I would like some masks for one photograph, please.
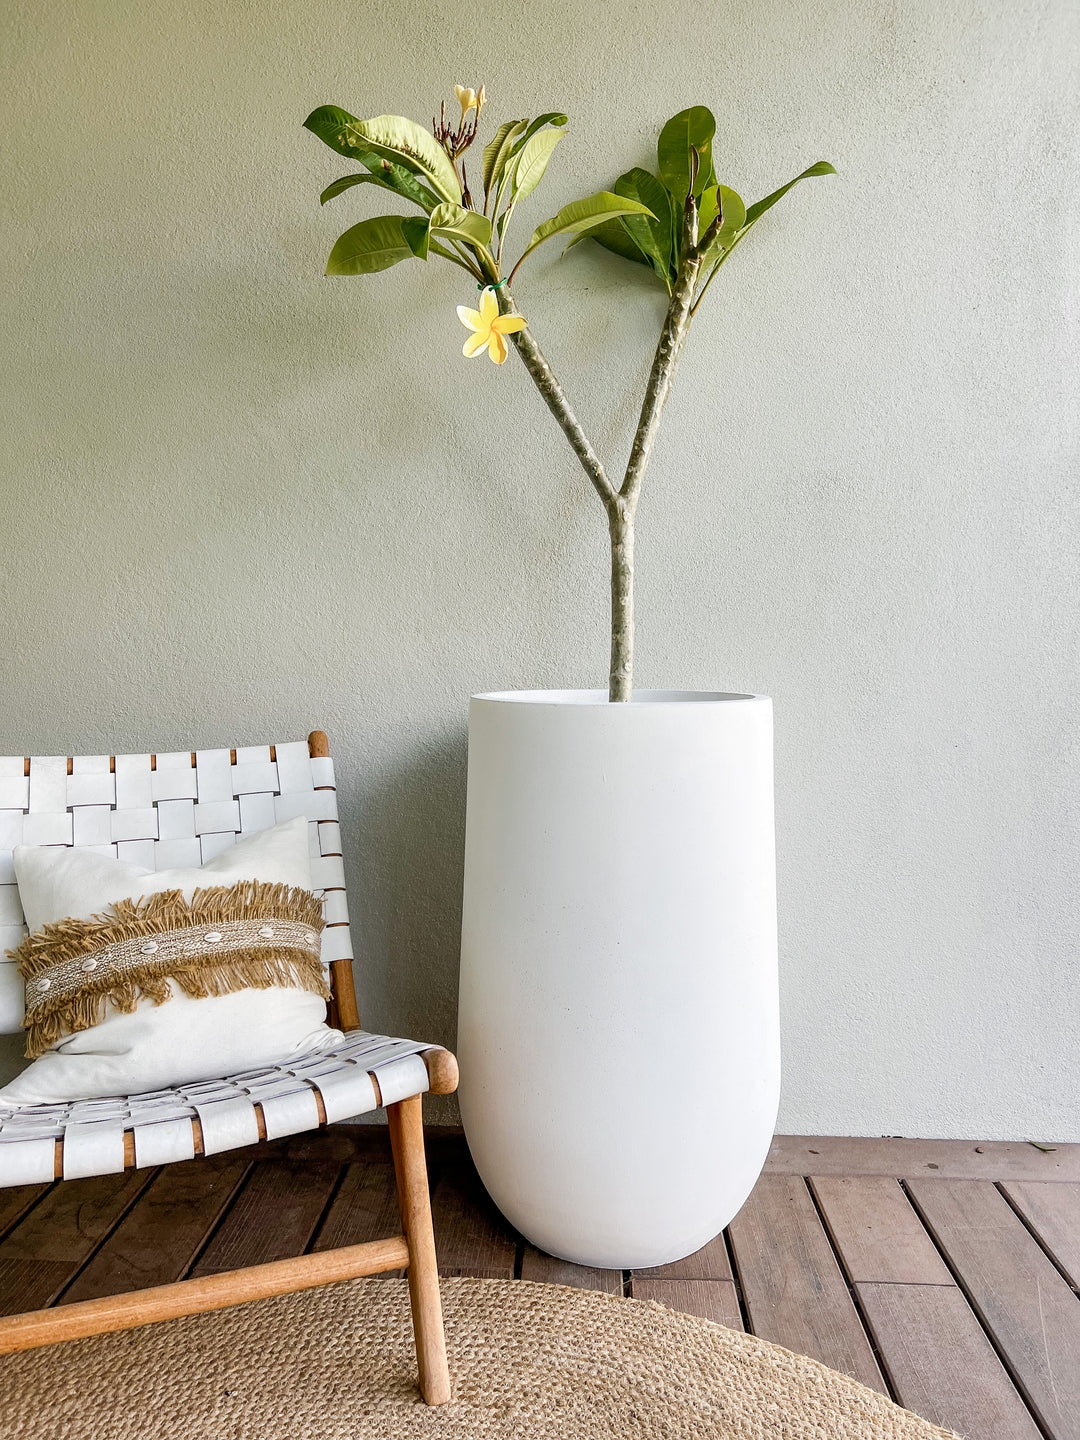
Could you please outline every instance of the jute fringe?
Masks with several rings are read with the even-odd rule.
[[[327,999],[331,996],[320,961],[318,939],[311,950],[259,944],[223,956],[211,946],[177,960],[150,959],[120,972],[106,968],[87,974],[75,993],[37,1000],[26,1012],[26,1057],[34,1060],[66,1034],[78,1033],[101,1022],[109,1005],[121,1013],[132,1013],[141,997],[160,1004],[170,999],[172,980],[192,998],[224,995],[245,988],[265,989],[275,986],[306,989]],[[173,930],[243,921],[292,921],[308,926],[318,938],[323,928],[321,900],[309,891],[280,884],[241,882],[235,885],[197,889],[188,903],[180,890],[168,890],[138,900],[120,900],[89,919],[63,919],[28,935],[16,949],[8,952],[28,985],[53,967],[125,941],[161,936]]]

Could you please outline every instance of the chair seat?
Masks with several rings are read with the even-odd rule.
[[[432,1045],[354,1030],[335,1048],[311,1052],[267,1067],[218,1080],[202,1081],[132,1096],[17,1107],[0,1106],[0,1187],[118,1172],[132,1164],[142,1167],[193,1158],[196,1153],[211,1154],[308,1130],[420,1094],[429,1088],[428,1071],[421,1054]]]

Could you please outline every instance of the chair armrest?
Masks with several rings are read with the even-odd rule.
[[[441,1047],[434,1047],[420,1052],[428,1073],[430,1094],[449,1094],[457,1090],[459,1078],[459,1068],[456,1058],[452,1052]]]

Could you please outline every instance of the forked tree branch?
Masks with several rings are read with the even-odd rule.
[[[617,495],[596,452],[588,439],[550,365],[529,331],[527,327],[510,336],[539,392],[566,435],[575,453],[609,514],[617,503]],[[507,286],[500,286],[496,291],[501,314],[517,313]]]
[[[607,511],[611,549],[611,650],[609,674],[609,700],[626,702],[632,698],[634,638],[633,571],[635,514],[640,488],[691,319],[691,307],[702,264],[702,250],[696,243],[696,207],[688,200],[688,243],[670,301],[650,372],[634,442],[621,489],[616,491],[542,351],[526,327],[511,337],[533,381],[570,442]],[[496,287],[500,310],[502,314],[516,313],[513,300],[505,286]]]
[[[637,429],[623,483],[619,495],[633,513],[682,347],[690,322],[693,297],[701,266],[700,252],[695,248],[684,258],[670,301],[651,369]]]

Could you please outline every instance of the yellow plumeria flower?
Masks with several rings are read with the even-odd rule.
[[[494,288],[489,286],[482,291],[479,311],[463,306],[457,306],[457,314],[462,324],[474,332],[466,341],[463,348],[463,354],[470,358],[478,355],[486,346],[491,360],[500,365],[505,362],[508,352],[505,336],[523,330],[527,323],[524,317],[515,314],[500,315],[497,297]]]
[[[481,86],[481,92],[479,96],[474,90],[455,84],[455,93],[461,107],[463,121],[470,110],[476,108],[479,114],[479,107],[483,102],[482,98],[484,86]]]

